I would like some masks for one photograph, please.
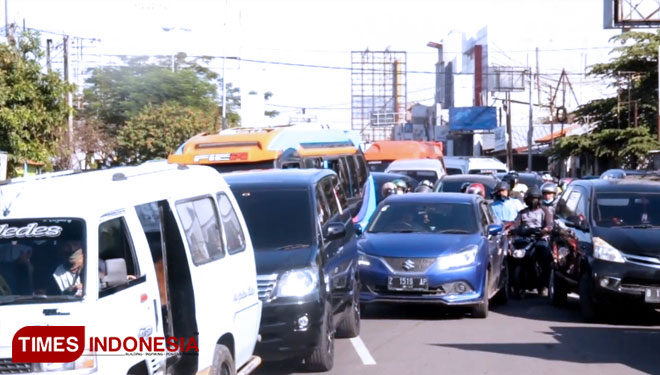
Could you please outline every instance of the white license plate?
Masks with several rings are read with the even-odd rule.
[[[645,292],[645,302],[650,303],[660,303],[660,288],[647,288]]]

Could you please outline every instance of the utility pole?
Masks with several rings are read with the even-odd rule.
[[[537,46],[536,49],[536,71],[537,91],[537,102],[540,106],[541,102],[541,86],[540,79],[539,58],[539,50]],[[552,109],[551,112],[552,114]]]
[[[512,140],[511,116],[511,107],[510,92],[506,91],[505,95],[506,101],[506,119],[507,143],[507,165],[510,170],[514,169],[513,168]]]
[[[70,164],[73,168],[74,153],[73,136],[73,118],[72,111],[73,103],[72,93],[68,87],[67,95],[68,111],[68,148],[71,153],[70,158]],[[69,84],[69,63],[68,40],[68,35],[63,35],[63,55],[64,75],[64,79],[67,84]]]
[[[227,103],[226,96],[226,76],[225,72],[226,52],[225,48],[227,37],[226,27],[227,25],[227,16],[228,0],[225,0],[225,3],[223,15],[224,20],[223,23],[223,31],[224,37],[222,43],[222,130],[227,129],[227,124],[226,107]]]
[[[532,170],[532,154],[533,132],[533,110],[532,95],[533,87],[532,74],[532,70],[530,66],[529,73],[529,117],[528,140],[528,171],[531,172]]]

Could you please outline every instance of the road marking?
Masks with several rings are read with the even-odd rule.
[[[364,343],[359,336],[355,337],[350,339],[350,340],[360,358],[364,365],[377,365],[374,359],[369,352]]]

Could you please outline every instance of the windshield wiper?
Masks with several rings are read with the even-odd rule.
[[[311,246],[308,244],[288,244],[290,245],[286,245],[279,247],[278,247],[274,250],[287,250],[303,248]]]
[[[467,234],[471,233],[465,230],[457,229],[446,229],[448,230],[444,230],[436,232],[436,233],[451,234]]]
[[[0,297],[0,305],[12,304],[16,303],[37,302],[44,302],[65,301],[76,300],[80,299],[80,297],[65,295],[58,296],[40,295],[13,295],[8,296]]]

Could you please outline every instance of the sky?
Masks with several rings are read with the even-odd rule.
[[[563,68],[567,69],[579,100],[583,102],[602,95],[608,89],[593,78],[580,76],[593,63],[609,61],[612,44],[609,39],[621,30],[603,30],[603,0],[214,0],[6,0],[9,22],[41,30],[93,39],[82,43],[85,63],[107,63],[113,54],[170,54],[180,51],[193,55],[234,56],[261,62],[226,60],[224,70],[227,81],[241,88],[242,94],[251,91],[274,93],[265,108],[282,112],[275,122],[284,123],[303,108],[322,122],[336,124],[340,127],[350,127],[351,79],[351,51],[407,51],[407,69],[418,73],[408,73],[408,101],[431,105],[434,93],[434,72],[437,50],[425,46],[429,41],[442,42],[452,33],[465,33],[468,40],[486,26],[488,34],[490,64],[536,67],[535,48],[539,48],[539,67],[542,73],[557,78]],[[221,71],[223,63],[218,59],[213,62],[214,70]],[[445,61],[460,52],[446,50]],[[283,62],[314,67],[277,65],[273,62]],[[346,69],[328,69],[319,66],[340,67]]]

